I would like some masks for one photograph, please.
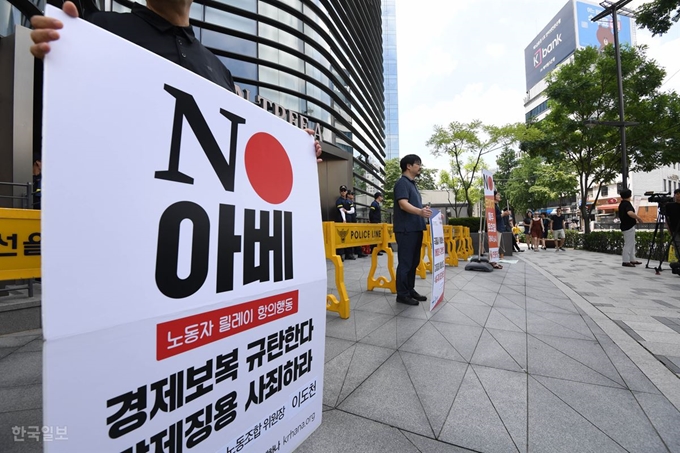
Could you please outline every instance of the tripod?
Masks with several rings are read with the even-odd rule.
[[[664,245],[664,232],[666,221],[665,213],[662,206],[660,206],[653,234],[648,253],[648,260],[645,267],[649,269],[649,264],[655,252],[659,253],[659,248],[661,249],[658,267],[654,267],[657,276],[661,274],[664,258],[668,256],[672,242],[676,252],[676,256],[680,254],[679,243],[680,241],[678,231],[669,231],[670,235],[668,243]]]

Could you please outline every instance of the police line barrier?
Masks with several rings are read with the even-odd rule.
[[[394,254],[388,243],[396,242],[392,225],[384,223],[376,224],[323,222],[325,252],[326,258],[333,262],[335,269],[335,279],[338,297],[328,293],[326,302],[327,310],[339,313],[341,318],[346,319],[350,317],[350,302],[344,281],[344,264],[341,258],[337,253],[338,249],[348,248],[366,245],[375,245],[371,255],[371,266],[367,280],[367,289],[370,291],[376,288],[388,289],[396,295],[396,275],[394,263]],[[446,260],[446,265],[457,266],[461,254],[467,258],[472,255],[472,243],[471,238],[465,238],[463,229],[459,233],[460,237],[456,237],[453,226],[444,226],[444,233],[447,253]],[[416,272],[421,278],[426,279],[426,272],[432,272],[432,256],[429,224],[423,236],[420,262]],[[387,255],[387,268],[389,276],[376,276],[378,253],[383,250]]]
[[[40,210],[0,208],[0,281],[32,279],[41,277],[40,225]]]

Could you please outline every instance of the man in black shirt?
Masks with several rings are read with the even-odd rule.
[[[383,200],[383,196],[381,192],[376,192],[374,196],[374,201],[371,203],[369,213],[369,219],[370,223],[382,223],[381,210],[381,203]],[[384,252],[380,251],[377,255],[383,255]],[[371,252],[375,247],[375,245],[371,245]]]
[[[564,227],[565,220],[562,214],[562,209],[557,207],[556,214],[552,215],[550,221],[550,230],[553,234],[553,238],[555,241],[555,252],[565,251],[563,246],[566,238]]]
[[[620,227],[623,234],[624,242],[622,253],[622,265],[625,267],[635,267],[636,264],[643,264],[635,259],[635,226],[637,222],[642,222],[642,219],[636,214],[633,206],[630,201],[632,193],[630,189],[625,189],[620,193],[622,200],[619,205],[618,213],[620,220]]]

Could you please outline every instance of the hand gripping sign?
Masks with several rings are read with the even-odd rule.
[[[308,134],[188,71],[85,22],[49,8],[47,14],[61,19],[65,24],[45,61],[44,125],[43,273],[44,377],[44,426],[68,426],[68,443],[45,442],[47,452],[102,451],[123,452],[160,451],[293,451],[321,422],[325,325],[326,278],[320,213],[307,207],[320,205],[312,138]]]

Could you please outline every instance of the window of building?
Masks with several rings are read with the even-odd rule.
[[[663,192],[666,192],[667,190],[666,180],[664,178],[663,183]]]
[[[601,189],[601,196],[608,196],[608,186],[602,186]]]

